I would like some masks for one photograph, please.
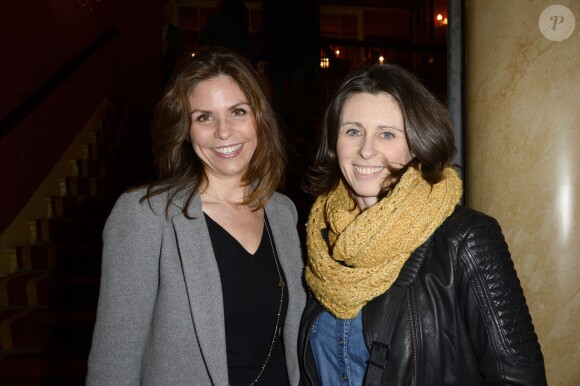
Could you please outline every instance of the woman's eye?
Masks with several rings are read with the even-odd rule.
[[[350,128],[345,131],[345,135],[348,136],[356,136],[360,134],[360,131],[354,128]]]
[[[195,121],[201,123],[206,123],[210,121],[211,120],[211,116],[208,114],[201,114],[195,118]]]
[[[389,132],[382,132],[380,135],[381,138],[386,139],[390,139],[395,137],[395,135],[393,133]]]
[[[239,117],[243,116],[247,114],[247,111],[245,109],[241,108],[237,108],[233,110],[233,115],[237,117]]]

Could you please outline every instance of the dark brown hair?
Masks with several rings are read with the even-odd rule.
[[[220,47],[203,47],[193,58],[176,76],[155,109],[153,124],[153,152],[159,179],[148,187],[144,200],[165,192],[169,192],[169,197],[166,207],[166,213],[177,195],[188,194],[183,210],[184,215],[189,218],[188,209],[193,198],[202,183],[206,181],[204,165],[195,153],[188,139],[191,125],[191,116],[189,112],[189,97],[199,83],[223,75],[231,77],[238,85],[248,100],[255,120],[258,144],[247,169],[242,178],[243,183],[254,186],[254,190],[243,203],[255,205],[257,209],[262,208],[282,182],[286,161],[284,142],[279,124],[258,74],[246,59],[234,51]]]
[[[383,197],[393,186],[408,167],[413,166],[420,170],[424,179],[431,184],[440,182],[444,168],[449,166],[455,153],[453,130],[449,115],[445,107],[432,93],[428,91],[416,77],[401,67],[393,64],[377,65],[364,69],[355,71],[348,76],[335,93],[324,115],[320,143],[313,165],[305,177],[303,186],[306,192],[316,196],[328,193],[335,188],[342,177],[337,158],[336,151],[340,114],[345,101],[354,94],[365,93],[374,94],[388,94],[394,98],[401,110],[404,122],[404,128],[409,150],[415,156],[403,169],[395,169],[387,165],[394,181],[378,196]]]

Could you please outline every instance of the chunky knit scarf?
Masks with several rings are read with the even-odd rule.
[[[452,168],[445,169],[443,180],[433,186],[426,182],[415,168],[409,167],[397,185],[386,197],[362,212],[358,208],[343,183],[330,193],[319,197],[312,208],[307,225],[307,244],[309,259],[305,274],[307,284],[321,304],[339,319],[354,318],[366,303],[383,293],[393,284],[405,262],[414,250],[424,243],[453,211],[462,194],[461,180]],[[322,235],[322,229],[328,229],[328,243]]]

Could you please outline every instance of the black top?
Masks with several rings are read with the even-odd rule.
[[[279,278],[274,255],[268,234],[264,228],[259,248],[253,255],[247,252],[236,239],[218,224],[205,214],[209,232],[220,273],[224,304],[226,342],[229,380],[230,386],[240,386],[249,385],[258,375],[267,357],[273,337],[280,303],[281,291],[279,285]],[[276,340],[265,370],[256,385],[288,385],[285,355],[283,348],[282,333],[288,301],[288,294],[284,285],[284,298]],[[282,268],[278,262],[280,273],[285,281]]]

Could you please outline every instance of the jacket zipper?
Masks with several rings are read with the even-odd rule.
[[[410,290],[408,295],[408,303],[409,317],[411,321],[411,332],[413,345],[413,349],[412,353],[413,357],[412,383],[412,386],[417,386],[417,345],[416,326],[416,322],[414,317],[412,301],[412,294]]]

